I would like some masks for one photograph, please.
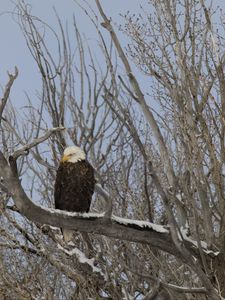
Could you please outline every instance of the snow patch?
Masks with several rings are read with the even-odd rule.
[[[182,193],[178,193],[177,195],[176,193],[176,198],[180,203],[184,204],[183,197],[184,199],[184,194]]]
[[[176,198],[180,201],[182,202],[182,196],[179,192],[177,195],[176,193]]]

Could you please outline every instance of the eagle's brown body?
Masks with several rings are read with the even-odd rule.
[[[85,160],[81,160],[74,163],[66,161],[60,163],[57,173],[56,177],[55,188],[55,208],[58,209],[73,212],[88,212],[90,207],[91,203],[92,196],[94,192],[95,179],[94,176],[94,170],[92,166]]]

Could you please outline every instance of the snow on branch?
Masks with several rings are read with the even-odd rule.
[[[186,229],[181,227],[180,232],[182,236],[181,235],[181,240],[187,241],[187,242],[191,243],[192,247],[193,245],[195,249],[198,249],[199,246],[197,241],[194,240],[188,236],[187,235]],[[218,251],[214,251],[211,249],[210,248],[205,241],[200,241],[200,245],[205,254],[214,256],[218,256],[220,252]]]
[[[94,264],[94,258],[88,259],[85,254],[77,248],[76,247],[72,248],[74,249],[68,250],[64,248],[59,244],[58,243],[58,248],[68,255],[71,256],[76,256],[80,264],[84,264],[90,267],[92,271],[92,272],[99,273],[104,279],[106,282],[106,277],[103,273],[100,268],[96,267]]]
[[[43,206],[40,205],[39,207],[40,207],[44,210],[48,211],[53,214],[57,213],[56,212],[63,215],[64,216],[74,217],[82,219],[89,219],[103,218],[105,214],[106,213],[96,213],[88,212],[90,213],[83,212],[85,213],[77,212],[72,212],[64,211],[57,209],[51,208],[47,208]]]
[[[159,225],[149,222],[145,221],[137,220],[128,219],[115,216],[112,216],[112,220],[113,220],[121,224],[126,225],[135,225],[141,228],[150,228],[157,232],[162,233],[169,233],[169,230],[164,227],[166,226]]]

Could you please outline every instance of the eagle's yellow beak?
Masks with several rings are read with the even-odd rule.
[[[69,160],[69,156],[67,155],[63,155],[62,160],[61,158],[61,162],[65,162]]]

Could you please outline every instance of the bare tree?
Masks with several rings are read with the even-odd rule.
[[[0,294],[6,298],[19,299],[219,299],[225,299],[224,230],[225,201],[224,196],[224,159],[225,99],[223,13],[207,6],[204,1],[186,0],[149,1],[139,14],[124,13],[124,26],[117,26],[105,13],[100,1],[96,0],[96,12],[89,7],[80,6],[95,28],[98,36],[98,50],[104,59],[99,63],[87,41],[83,39],[75,19],[73,25],[75,40],[71,40],[58,15],[58,30],[52,28],[31,14],[28,6],[21,2],[17,4],[16,19],[24,35],[28,47],[40,72],[42,85],[35,100],[27,96],[27,105],[19,115],[9,96],[14,82],[19,75],[17,69],[11,74],[3,92],[0,105],[1,150],[0,154],[1,198],[1,215],[0,262],[2,271],[0,277]],[[75,144],[83,147],[95,169],[97,181],[95,197],[89,215],[55,211],[53,201],[53,189],[56,171],[60,155],[67,144]],[[64,227],[78,231],[72,247],[64,244],[59,227]],[[92,249],[88,258],[85,254],[87,246],[82,237],[81,232],[89,233]],[[117,37],[117,29],[130,38],[127,46],[123,46]],[[148,93],[144,92],[140,75],[148,86]],[[48,44],[49,36],[55,44],[54,52]],[[215,16],[222,22],[213,23]]]

